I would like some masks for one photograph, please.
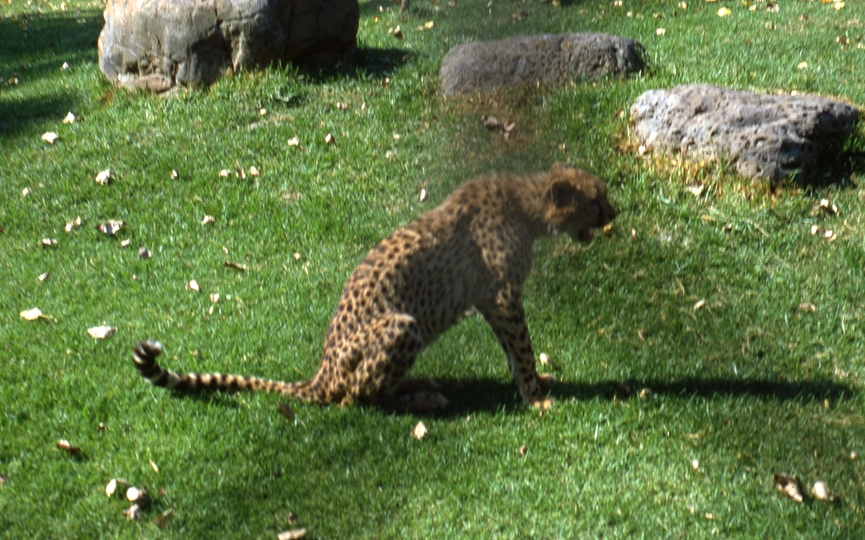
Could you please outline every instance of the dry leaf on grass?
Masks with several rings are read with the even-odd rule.
[[[20,312],[20,316],[26,320],[31,321],[35,320],[44,316],[39,308],[33,308]]]
[[[539,360],[540,364],[545,366],[549,364],[550,360],[547,354],[545,353],[540,353],[539,358]]]
[[[249,169],[249,174],[254,177],[258,177],[260,174],[260,173],[257,167],[253,166],[252,165]]]
[[[426,199],[428,194],[426,189],[424,188],[423,187],[420,193],[419,200],[420,202],[424,202]]]
[[[404,36],[400,26],[397,26],[397,27],[393,29],[393,34],[395,38],[399,39],[403,39]]]
[[[115,235],[125,224],[125,222],[121,220],[108,220],[104,222],[98,224],[94,227],[102,233],[111,236]]]
[[[832,502],[836,499],[829,489],[825,482],[821,481],[816,481],[811,489],[812,495],[818,500]]]
[[[527,453],[527,446],[525,445],[521,445],[519,448],[518,452],[520,456],[525,456]]]
[[[205,215],[202,220],[201,223],[202,226],[215,222],[215,218],[213,216],[209,215]]]
[[[245,271],[247,270],[247,266],[239,263],[229,261],[225,261],[224,266],[234,268],[238,270]]]
[[[278,540],[297,540],[303,538],[306,534],[306,529],[294,529],[296,530],[285,531],[278,534]]]
[[[782,473],[778,474],[775,474],[773,478],[776,489],[789,497],[798,503],[802,503],[803,499],[798,483],[795,477]]]
[[[278,403],[278,409],[279,413],[289,420],[292,421],[296,419],[296,415],[292,408],[286,404]]]
[[[54,132],[47,132],[42,134],[41,139],[51,144],[53,144],[60,137]]]
[[[70,232],[76,228],[80,227],[83,223],[79,215],[73,220],[71,220],[66,223],[64,228],[66,232]]]
[[[179,172],[175,169],[173,169],[170,174],[170,179],[175,179],[179,178]]]
[[[300,145],[299,140],[297,137],[291,137],[287,142],[288,145],[291,146],[298,146]]]
[[[817,311],[817,307],[813,304],[808,302],[804,302],[799,305],[799,310],[803,312],[815,312]]]
[[[219,293],[213,293],[209,295],[209,298],[212,303],[216,303],[219,301],[220,297]]]
[[[706,299],[702,299],[700,300],[694,304],[693,308],[694,312],[700,309],[705,306],[706,302]]]
[[[696,471],[698,470],[700,466],[699,461],[698,459],[693,459],[691,463],[692,468]]]
[[[334,136],[330,133],[328,133],[325,137],[325,143],[329,145],[334,143],[336,141],[335,140]]]
[[[76,119],[75,115],[71,112],[68,112],[67,114],[62,121],[63,124],[70,124],[74,123]]]
[[[133,486],[128,488],[126,492],[126,497],[129,501],[138,505],[142,509],[147,509],[151,503],[151,500],[148,492],[146,488],[138,488]]]
[[[41,273],[38,277],[38,280],[41,282],[45,281],[49,276],[50,274],[50,272],[46,272],[42,274]]]
[[[64,439],[59,439],[56,444],[57,448],[66,451],[69,455],[74,456],[80,455],[81,449],[72,445],[68,440]]]
[[[197,292],[201,291],[199,285],[196,280],[193,279],[188,282],[186,288],[193,291]]]
[[[148,259],[152,257],[152,256],[151,252],[145,247],[141,247],[138,253],[138,256],[143,259]]]
[[[87,331],[90,336],[95,339],[104,339],[112,336],[116,331],[116,327],[110,326],[98,326],[87,329]]]
[[[219,173],[219,177],[227,177],[230,175],[231,171],[227,169],[222,169]]]
[[[106,495],[111,498],[117,491],[117,486],[127,486],[128,484],[126,480],[120,479],[111,479],[105,488]]]
[[[155,523],[159,528],[165,528],[169,523],[173,515],[174,507],[172,506],[163,512],[156,518]]]
[[[127,519],[131,521],[136,521],[141,519],[141,510],[138,504],[133,504],[127,509],[123,512]]]
[[[149,463],[154,471],[154,472],[158,474],[159,473],[159,469],[157,465],[151,460],[149,460]]]
[[[53,238],[45,238],[41,240],[41,245],[44,247],[52,247],[57,245],[57,240]]]
[[[703,185],[699,184],[694,184],[696,185],[689,186],[685,189],[689,192],[696,197],[699,197],[703,192],[705,188]]]
[[[717,13],[719,17],[725,17],[731,15],[732,11],[728,8],[724,7],[719,9]]]
[[[106,169],[99,172],[94,178],[95,182],[99,184],[105,186],[115,179],[111,174],[110,169]]]
[[[419,421],[413,429],[412,432],[412,437],[416,439],[416,440],[420,440],[428,433],[428,429],[422,421]]]

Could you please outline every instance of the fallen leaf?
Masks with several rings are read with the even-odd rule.
[[[731,15],[732,11],[728,8],[724,7],[719,9],[717,13],[719,17],[725,17]]]
[[[187,285],[187,289],[192,291],[199,292],[200,288],[199,285],[195,279],[189,281]]]
[[[41,274],[38,276],[38,280],[41,282],[45,281],[49,276],[51,274],[48,272],[44,272],[46,273]]]
[[[803,497],[799,488],[797,480],[793,477],[789,475],[781,473],[782,474],[775,474],[773,478],[776,489],[788,496],[798,503],[803,502]]]
[[[87,331],[90,336],[95,339],[104,339],[112,336],[116,331],[116,327],[110,326],[98,326],[87,329]]]
[[[111,497],[116,493],[117,487],[121,485],[125,486],[129,484],[123,479],[111,479],[105,488],[106,496]]]
[[[234,268],[242,271],[246,271],[247,270],[247,266],[242,264],[229,261],[224,262],[224,266]]]
[[[125,224],[125,222],[121,220],[108,220],[105,222],[97,224],[95,228],[102,233],[107,235],[112,236],[122,228]]]
[[[427,428],[422,421],[419,421],[413,429],[412,433],[412,437],[417,440],[421,440],[428,432]]]
[[[291,146],[299,146],[299,139],[296,137],[292,137],[292,138],[288,140],[288,145]]]
[[[26,196],[30,193],[30,189],[28,188],[24,188],[22,191],[22,196]]]
[[[152,501],[146,488],[138,488],[133,486],[128,488],[126,492],[126,497],[129,501],[138,505],[142,509],[147,509]]]
[[[335,141],[335,140],[334,136],[330,133],[328,133],[325,137],[325,143],[331,145],[329,144],[333,144]]]
[[[81,449],[72,445],[68,440],[64,439],[59,439],[56,444],[57,448],[66,451],[70,455],[75,456],[80,455]]]
[[[218,302],[220,298],[220,294],[218,293],[213,293],[209,295],[209,298],[212,303],[216,303]]]
[[[201,222],[202,226],[206,225],[210,223],[214,223],[215,222],[215,218],[213,216],[209,215],[205,215]]]
[[[179,172],[175,169],[173,169],[170,174],[170,179],[177,179],[179,176]]]
[[[838,207],[827,199],[821,199],[819,203],[819,208],[824,212],[830,215],[838,215],[839,211]]]
[[[127,519],[132,521],[136,521],[141,519],[141,510],[138,504],[133,504],[127,509],[123,512]]]
[[[520,456],[525,456],[527,453],[527,446],[525,445],[521,445],[518,451]]]
[[[105,169],[97,174],[94,179],[97,183],[104,186],[111,182],[114,179],[111,174],[110,169]]]
[[[482,115],[480,119],[484,126],[485,127],[490,130],[495,130],[499,129],[501,125],[495,116],[487,115]]]
[[[71,124],[75,122],[76,118],[74,114],[72,112],[68,112],[66,116],[62,121],[63,124]]]
[[[287,405],[282,403],[278,403],[278,409],[279,413],[289,420],[292,421],[296,419],[296,415],[294,411]]]
[[[693,308],[694,312],[702,308],[706,303],[706,299],[702,299],[700,300],[694,304]]]
[[[64,62],[61,66],[60,70],[65,70],[69,68],[69,64],[66,62]]]
[[[41,245],[45,247],[49,247],[56,246],[58,242],[57,241],[56,239],[52,238],[45,238],[41,240]]]
[[[173,505],[163,512],[156,518],[155,523],[159,528],[165,528],[169,523],[174,511]]]
[[[651,390],[648,388],[644,387],[644,389],[643,387],[638,395],[639,399],[644,399],[648,398],[651,394]]]
[[[149,462],[151,466],[155,473],[159,474],[159,469],[157,465],[151,460],[149,460]]]
[[[51,144],[53,144],[59,137],[57,133],[53,132],[47,132],[42,134],[41,139]]]
[[[698,197],[701,195],[705,188],[706,187],[701,184],[697,184],[686,187],[686,190],[696,197]]]
[[[833,7],[834,9],[839,10],[844,8],[846,4],[842,1],[836,1],[835,3],[834,1]]]
[[[285,531],[278,534],[278,540],[297,540],[303,538],[306,534],[306,529],[295,529],[293,530]]]
[[[835,498],[831,492],[825,482],[821,481],[816,481],[811,490],[812,495],[818,500],[830,502],[834,502]]]
[[[434,26],[434,21],[428,21],[423,24],[424,28],[428,29],[432,29]]]
[[[129,238],[126,239],[120,242],[120,246],[123,247],[128,247],[131,243],[131,239]]]
[[[81,226],[82,222],[80,215],[73,220],[68,221],[65,226],[65,230],[66,232],[70,232],[76,228]]]
[[[259,170],[255,166],[251,166],[249,169],[249,174],[254,177],[258,177],[260,174]]]
[[[399,25],[393,30],[393,34],[395,38],[399,39],[403,39],[404,35]]]
[[[799,310],[803,312],[815,312],[817,311],[817,307],[813,304],[808,302],[804,302],[799,305]]]
[[[540,364],[545,366],[549,364],[550,361],[548,355],[544,353],[540,353],[539,358],[539,360]]]
[[[35,320],[43,316],[42,311],[38,308],[34,308],[20,312],[20,316],[26,320],[31,321]]]
[[[666,32],[665,28],[657,28],[656,31],[656,35],[660,36],[664,36]]]
[[[231,173],[231,171],[227,169],[222,169],[219,173],[219,177],[228,177]]]
[[[692,467],[695,471],[699,469],[699,460],[697,459],[693,459],[691,463]]]
[[[797,66],[798,69],[807,69],[808,67],[808,63],[803,61],[804,62],[800,62]]]
[[[138,256],[143,259],[148,259],[152,257],[152,256],[151,252],[145,247],[141,247],[138,253]]]
[[[427,190],[424,188],[422,188],[419,198],[420,202],[424,202],[426,199],[428,195]]]

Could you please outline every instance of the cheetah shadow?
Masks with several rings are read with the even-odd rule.
[[[558,401],[577,401],[648,400],[686,398],[707,398],[738,396],[749,396],[761,400],[811,402],[834,401],[855,396],[859,393],[853,387],[826,379],[817,379],[805,381],[782,381],[766,378],[700,378],[689,377],[676,380],[650,379],[631,379],[624,381],[607,380],[592,383],[560,382],[553,387],[549,395]],[[442,385],[444,395],[451,401],[447,408],[428,415],[443,418],[464,416],[480,412],[517,412],[525,407],[513,382],[488,379],[456,380],[445,379],[435,381]]]

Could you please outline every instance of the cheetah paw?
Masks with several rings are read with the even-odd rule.
[[[542,413],[547,411],[551,409],[554,402],[553,398],[546,397],[548,398],[539,399],[532,402],[533,407],[538,410]]]

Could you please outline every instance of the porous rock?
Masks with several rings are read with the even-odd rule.
[[[605,34],[587,33],[522,36],[496,41],[468,43],[451,48],[443,60],[439,74],[442,92],[448,96],[471,92],[496,90],[503,87],[538,84],[561,85],[568,82],[611,75],[615,76],[638,72],[644,68],[644,47],[634,40]]]
[[[104,11],[105,25],[98,39],[99,65],[106,77],[119,86],[163,92],[182,84],[209,84],[227,70],[235,71],[266,65],[277,60],[307,62],[335,62],[352,54],[355,47],[359,16],[358,0],[108,0]]]
[[[837,152],[854,129],[858,120],[857,108],[843,102],[811,95],[766,95],[701,85],[682,85],[669,90],[652,90],[641,95],[631,107],[630,115],[636,137],[647,147],[657,152],[678,152],[691,159],[722,159],[734,166],[738,174],[755,180],[766,179],[775,182],[795,174],[799,179],[808,180],[815,162],[830,157]]]

